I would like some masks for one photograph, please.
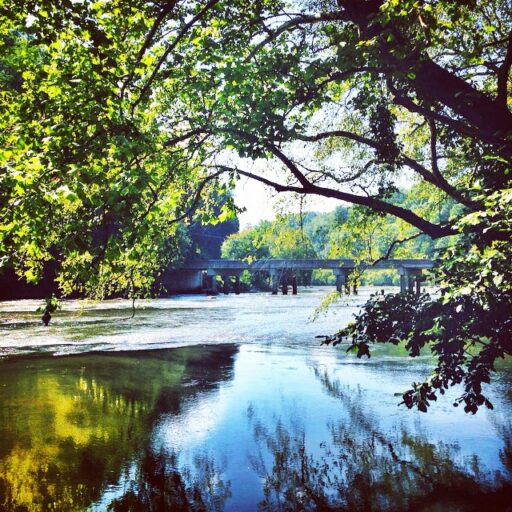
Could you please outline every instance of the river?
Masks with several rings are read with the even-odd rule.
[[[292,297],[262,293],[223,296],[183,296],[139,302],[134,319],[129,301],[116,300],[93,304],[67,300],[46,329],[34,312],[39,303],[31,301],[0,302],[0,509],[8,511],[142,510],[203,511],[409,510],[438,511],[506,510],[512,500],[512,371],[509,360],[502,366],[487,391],[496,408],[469,415],[451,405],[459,390],[450,391],[425,414],[399,406],[400,395],[411,383],[427,377],[433,368],[429,355],[408,359],[402,347],[375,347],[372,358],[360,360],[338,348],[321,346],[314,335],[331,333],[345,325],[373,290],[363,287],[358,295],[342,299],[313,322],[313,314],[325,295],[325,289],[309,288]]]

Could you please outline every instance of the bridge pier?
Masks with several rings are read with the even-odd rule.
[[[297,295],[298,291],[297,281],[297,277],[298,276],[294,275],[292,277],[292,293],[293,295]]]
[[[217,291],[217,287],[216,274],[213,275],[212,274],[210,279],[211,283],[211,293],[215,294],[219,293]]]
[[[206,292],[215,295],[218,293],[217,288],[217,283],[216,279],[217,273],[215,269],[209,268],[207,268],[206,276],[207,276],[206,282],[207,286]]]
[[[334,268],[333,270],[336,280],[336,289],[339,294],[343,293],[343,288],[345,288],[345,292],[348,294],[350,293],[350,289],[348,285],[348,280],[349,270],[342,268]]]
[[[271,282],[272,294],[273,295],[277,295],[278,293],[279,278],[278,274],[276,270],[272,270],[270,273]]]
[[[210,289],[209,288],[210,293],[214,294],[218,293],[217,287],[216,276],[220,275],[222,279],[222,292],[226,295],[228,295],[231,287],[233,287],[235,294],[239,295],[241,291],[240,275],[243,270],[231,270],[227,271],[222,269],[208,268],[207,273]],[[232,275],[235,277],[235,281],[233,284],[231,280]]]
[[[283,273],[281,277],[282,289],[282,293],[283,295],[287,295],[288,293],[288,281],[286,273]]]
[[[417,295],[419,295],[421,291],[422,273],[422,269],[418,268],[409,268],[401,266],[397,266],[400,276],[400,292],[403,293],[408,292],[413,293],[413,292]]]

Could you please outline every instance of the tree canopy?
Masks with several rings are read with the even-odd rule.
[[[512,121],[510,88],[512,60],[511,9],[508,0],[315,0],[203,1],[43,0],[23,1],[3,0],[0,4],[1,205],[0,260],[36,281],[46,260],[58,259],[60,288],[100,296],[117,289],[147,290],[155,269],[177,254],[178,222],[197,207],[199,195],[222,193],[242,175],[261,181],[278,191],[335,198],[362,207],[366,216],[392,215],[433,239],[458,237],[440,257],[439,275],[444,279],[441,297],[422,297],[423,323],[387,324],[387,330],[370,329],[381,317],[401,310],[391,303],[376,300],[345,334],[365,354],[368,342],[406,340],[413,356],[427,343],[440,358],[435,377],[404,396],[406,404],[425,410],[437,391],[463,381],[466,410],[474,412],[487,401],[480,389],[494,368],[495,359],[511,352],[512,283],[510,273]],[[413,185],[425,201],[397,204],[396,190]],[[215,214],[206,205],[195,212],[205,222]],[[388,256],[401,241],[393,240]]]

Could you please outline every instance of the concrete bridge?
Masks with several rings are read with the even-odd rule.
[[[201,273],[205,271],[211,282],[211,291],[217,293],[215,276],[222,276],[224,283],[224,294],[229,292],[229,281],[232,276],[235,280],[234,285],[235,293],[240,293],[240,275],[245,270],[252,272],[266,272],[270,275],[272,286],[272,293],[277,294],[280,283],[284,294],[288,294],[289,281],[291,281],[292,293],[297,294],[297,283],[296,272],[301,271],[319,269],[331,269],[336,277],[336,290],[341,293],[344,289],[348,292],[349,275],[358,265],[353,259],[289,259],[285,260],[275,259],[258,260],[251,262],[240,260],[214,259],[216,260],[200,260],[187,262],[180,266],[179,271],[190,273]],[[400,276],[400,287],[402,292],[415,290],[419,294],[423,270],[432,268],[434,264],[432,260],[422,259],[389,259],[380,261],[375,264],[367,264],[365,268],[378,269],[396,269]]]

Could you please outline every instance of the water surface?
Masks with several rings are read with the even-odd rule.
[[[319,346],[314,336],[343,326],[370,290],[339,304],[314,324],[308,321],[325,292],[313,289],[296,297],[253,294],[215,298],[185,297],[147,301],[133,320],[120,320],[129,316],[129,303],[114,300],[86,307],[69,301],[48,330],[39,326],[32,301],[0,303],[3,359],[0,363],[0,502],[1,510],[192,510],[484,510],[505,510],[510,502],[512,469],[511,372],[503,367],[489,390],[496,409],[469,416],[451,405],[457,390],[434,405],[427,415],[400,408],[397,394],[432,371],[429,356],[410,360],[400,347],[379,347],[371,360],[359,360],[339,349]]]

